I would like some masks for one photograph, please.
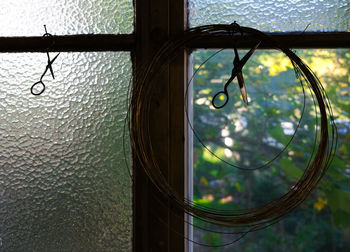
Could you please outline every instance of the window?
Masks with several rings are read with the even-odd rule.
[[[228,165],[218,159],[220,158],[229,163],[247,169],[261,166],[278,155],[291,138],[302,114],[304,97],[289,60],[282,53],[275,50],[260,50],[255,52],[243,70],[249,96],[249,105],[244,107],[236,81],[229,86],[230,100],[225,108],[216,111],[211,105],[211,96],[221,90],[231,71],[233,54],[232,50],[223,50],[199,68],[201,63],[218,50],[198,50],[193,55],[193,66],[196,73],[193,84],[194,114],[193,124],[198,138],[194,136],[194,176],[193,180],[194,200],[201,205],[218,209],[246,209],[262,205],[280,197],[294,186],[301,176],[311,155],[315,136],[315,117],[312,97],[306,87],[306,102],[304,112],[297,133],[285,152],[268,166],[254,171],[243,171]],[[308,199],[291,214],[279,222],[263,230],[248,234],[238,242],[215,251],[246,250],[273,251],[277,249],[281,251],[298,251],[335,249],[340,251],[348,246],[347,234],[349,217],[347,213],[348,205],[340,200],[349,197],[346,189],[349,184],[347,176],[349,163],[347,150],[349,131],[349,116],[347,110],[349,70],[347,64],[349,57],[349,49],[298,49],[297,53],[316,73],[325,87],[332,104],[339,136],[337,152],[332,163],[322,181]],[[213,245],[229,243],[240,235],[227,235],[204,231],[194,227],[194,237],[197,242]],[[217,229],[217,227],[194,220],[196,225],[208,229]],[[194,251],[203,251],[203,247],[194,245]],[[213,156],[209,151],[202,146],[202,141],[217,157]],[[223,228],[219,231],[233,232],[231,229]],[[244,55],[244,50],[239,50],[240,54]],[[315,240],[315,237],[328,237]]]
[[[49,51],[56,52],[75,52],[60,55],[62,64],[67,71],[68,81],[79,82],[68,70],[76,61],[78,65],[74,72],[81,74],[85,71],[97,69],[91,79],[91,83],[106,75],[115,78],[112,66],[120,64],[118,58],[126,59],[131,53],[133,69],[137,69],[152,56],[159,46],[170,37],[183,31],[187,26],[187,1],[171,0],[135,0],[133,3],[135,11],[134,30],[132,34],[131,1],[63,1],[53,1],[35,1],[30,2],[37,10],[38,15],[27,14],[29,21],[25,21],[25,11],[15,11],[21,8],[30,8],[27,2],[21,6],[17,2],[7,1],[1,9],[2,24],[9,23],[7,32],[0,32],[1,36],[36,36],[42,33],[41,26],[46,23],[49,33],[69,35],[55,37],[55,43]],[[184,182],[188,180],[184,153],[189,153],[183,139],[190,141],[185,133],[184,106],[184,92],[187,81],[188,52],[193,49],[202,48],[228,48],[232,45],[225,44],[226,38],[198,42],[189,46],[189,50],[168,64],[166,72],[159,74],[163,84],[155,91],[154,98],[152,137],[158,160],[171,185],[181,194],[187,195],[191,188]],[[132,238],[133,251],[184,251],[189,249],[182,237],[190,235],[190,230],[184,223],[184,217],[174,212],[169,201],[160,199],[158,194],[134,158],[133,163],[134,178],[132,208],[132,232],[126,239]],[[77,250],[91,246],[94,250],[103,250],[106,245],[113,244],[105,249],[115,250],[116,241],[120,236],[107,236],[124,231],[105,229],[105,236],[98,231],[94,239],[84,243],[86,235],[82,230],[91,235],[95,235],[86,229],[86,219],[77,219],[77,225],[71,225],[71,218],[66,213],[79,213],[78,216],[95,215],[90,218],[103,228],[103,223],[97,218],[101,213],[114,219],[116,212],[107,212],[108,206],[104,205],[94,212],[93,206],[98,206],[100,202],[96,194],[90,208],[78,206],[70,211],[53,211],[59,218],[51,222],[43,222],[49,229],[30,230],[32,218],[18,219],[17,228],[30,235],[21,238],[34,239],[39,250],[47,249],[44,242],[40,245],[40,234],[47,235],[46,231],[53,227],[63,226],[61,232],[51,232],[46,241],[56,241],[51,245],[54,251],[64,244],[72,244],[67,250]],[[293,41],[293,34],[274,34],[281,41],[288,42],[291,47],[306,48],[324,47],[328,48],[349,47],[349,35],[345,33],[305,34],[301,40]],[[15,52],[45,52],[48,45],[41,37],[0,37],[0,51],[4,53]],[[94,105],[101,106],[99,111],[108,110],[111,103],[120,101],[111,95],[116,91],[115,86],[104,83],[98,88],[94,85],[83,90],[76,90],[77,93],[91,92],[101,94],[88,100]],[[65,86],[58,85],[61,77],[57,76],[57,80],[48,82],[49,89],[43,94],[53,96],[55,103],[50,104],[41,110],[34,101],[33,119],[47,110],[54,110],[56,103],[65,99],[65,94],[76,93]],[[112,186],[115,181],[108,181],[108,168],[100,183],[94,187],[87,187],[78,183],[72,192],[61,195],[60,207],[63,208],[79,201],[74,192],[84,191],[93,194],[101,190],[106,192],[105,184]],[[33,72],[40,76],[42,61],[45,54],[22,54],[20,58],[29,58],[28,67],[39,66]],[[9,241],[16,244],[15,227],[11,233],[1,229],[0,246],[5,249]],[[109,140],[108,130],[113,128],[113,123],[117,118],[106,120],[106,124],[98,131]],[[40,219],[41,209],[36,210],[31,208],[32,200],[25,203],[29,213]],[[197,10],[193,7],[194,1],[189,1],[189,11],[212,9],[216,6],[206,6]],[[9,13],[21,21],[19,26],[14,26],[9,20]],[[2,173],[1,182],[4,186],[5,190],[1,197],[8,194],[6,182],[6,174]],[[40,138],[45,130],[37,125],[38,131],[36,137]],[[14,67],[11,73],[17,76],[18,71],[26,71],[21,68]],[[37,201],[50,206],[51,202],[39,197]],[[78,108],[86,100],[71,101]],[[342,5],[338,13],[347,13],[348,7]],[[105,93],[110,94],[111,101],[103,103]],[[3,218],[6,225],[13,226],[12,219]],[[18,104],[6,104],[5,109],[17,108]],[[114,149],[107,146],[106,151],[120,150],[120,146],[115,145]],[[5,92],[9,97],[18,95],[10,90]],[[75,154],[64,160],[74,163]],[[11,194],[12,199],[22,200],[20,195]],[[108,63],[106,69],[97,63],[102,61]],[[83,183],[78,173],[72,183],[79,181]],[[18,84],[15,89],[23,95],[27,87],[20,91]],[[125,27],[117,26],[121,19],[126,23]],[[55,188],[49,187],[43,191],[54,192]],[[56,10],[65,7],[65,15]],[[131,242],[125,246],[125,251],[130,250]],[[100,151],[99,147],[91,145],[94,151]],[[11,121],[10,125],[17,126],[17,121]],[[1,201],[2,210],[8,206]],[[101,115],[97,115],[94,120],[98,122]],[[95,174],[91,166],[89,175]],[[5,10],[13,5],[12,12]],[[76,26],[71,24],[73,19],[77,21]],[[41,146],[46,141],[41,141],[36,144]],[[78,236],[80,242],[74,239],[74,234]],[[48,177],[48,185],[54,182]],[[118,162],[113,157],[109,162]],[[106,198],[115,196],[106,193]],[[14,56],[3,54],[3,58]],[[63,132],[69,135],[69,128]],[[96,237],[104,237],[96,242]],[[84,57],[91,57],[95,60],[89,60]],[[303,23],[295,28],[304,27]],[[90,178],[86,180],[91,182],[95,179]],[[30,30],[25,28],[28,22]],[[18,58],[12,65],[18,64]],[[338,27],[345,27],[342,22]],[[93,131],[94,123],[90,123]],[[73,35],[82,33],[88,35]],[[36,153],[39,157],[44,154]],[[118,193],[131,193],[123,191]],[[66,237],[64,241],[59,238]],[[2,165],[2,171],[6,171]],[[92,222],[88,226],[93,227]],[[227,20],[231,19],[226,15]]]
[[[124,160],[123,147],[123,123],[127,109],[125,105],[132,69],[130,52],[116,51],[84,50],[84,46],[79,41],[82,36],[63,37],[79,45],[68,53],[64,48],[52,66],[55,76],[55,80],[48,74],[43,78],[47,88],[41,96],[33,96],[30,92],[30,86],[39,80],[47,63],[47,57],[45,52],[46,42],[40,35],[45,32],[43,24],[46,24],[48,32],[52,34],[92,33],[113,32],[132,32],[132,22],[133,14],[132,1],[91,1],[54,1],[4,1],[0,3],[2,25],[0,32],[1,36],[39,36],[35,38],[28,37],[16,38],[0,38],[0,44],[4,51],[23,51],[15,53],[0,53],[1,94],[0,103],[0,137],[1,141],[0,154],[0,251],[116,251],[130,251],[132,247],[132,186]],[[24,40],[24,45],[21,50],[8,48],[18,43],[23,45]],[[125,16],[122,22],[117,21],[123,17],[119,13],[124,8]],[[130,162],[130,151],[126,149],[128,162]],[[51,60],[58,53],[50,52]],[[88,42],[101,35],[94,37],[87,37]],[[62,37],[57,37],[57,44],[60,44]],[[32,50],[30,46],[38,46]]]
[[[227,107],[216,111],[211,104],[212,97],[221,90],[232,69],[233,50],[218,51],[222,48],[230,48],[229,42],[221,41],[207,41],[206,45],[192,53],[193,85],[193,125],[197,136],[193,136],[193,200],[202,206],[225,210],[230,209],[246,209],[262,205],[281,196],[292,187],[301,175],[312,146],[314,117],[312,110],[312,98],[307,93],[306,102],[306,109],[298,132],[287,152],[267,167],[254,171],[241,171],[222,162],[218,158],[231,164],[246,168],[258,167],[275,157],[284,147],[294,132],[302,109],[303,96],[289,61],[283,54],[274,50],[260,50],[254,53],[243,71],[250,99],[250,106],[244,106],[237,83],[233,82],[229,88],[230,100]],[[345,250],[349,246],[347,233],[349,220],[348,207],[342,200],[350,196],[345,188],[349,185],[348,174],[349,163],[347,151],[350,121],[348,112],[349,86],[348,51],[347,34],[342,34],[338,44],[331,40],[338,35],[334,31],[349,31],[349,6],[347,1],[311,3],[290,1],[277,2],[253,1],[219,1],[213,2],[193,0],[190,3],[190,24],[194,26],[215,23],[232,23],[232,17],[241,25],[255,27],[277,37],[282,34],[290,48],[309,48],[296,50],[298,55],[314,70],[326,88],[334,109],[339,136],[338,150],[334,160],[322,182],[305,203],[289,216],[278,223],[264,230],[249,234],[237,243],[222,248],[208,248],[194,244],[194,251],[302,251]],[[219,228],[194,219],[194,240],[200,243],[211,245],[228,244],[240,236],[204,231],[200,228],[231,232],[232,229]],[[242,58],[249,46],[243,45],[239,52]],[[326,40],[311,39],[311,36],[322,36]],[[303,32],[307,26],[307,32]],[[209,151],[201,143],[205,144]]]

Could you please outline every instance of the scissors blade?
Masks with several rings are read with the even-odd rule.
[[[248,97],[244,81],[242,72],[239,72],[237,75],[238,85],[239,83],[240,90],[242,97],[243,100],[246,105],[248,105]]]
[[[53,66],[49,65],[49,69],[51,74],[53,78],[54,79],[55,79],[52,67]]]
[[[58,53],[51,61],[48,55],[48,60],[49,58],[48,66],[49,68],[52,76],[53,78],[54,79],[55,79],[54,74],[52,67],[52,65],[59,55],[61,53]]]
[[[250,50],[242,59],[243,60],[240,60],[238,65],[233,68],[231,76],[233,77],[234,79],[238,73],[241,72],[241,71],[243,67],[251,56],[255,51],[258,47],[260,45],[261,41],[260,41],[252,48]]]
[[[48,57],[47,63],[48,61],[47,67],[48,67],[53,78],[54,79],[53,69],[52,68],[51,63],[52,65],[50,57],[49,52],[45,52],[47,53],[47,59]]]
[[[60,54],[59,52],[51,61],[51,64],[55,63],[54,62]]]
[[[255,51],[258,47],[260,45],[261,41],[259,41],[254,47],[250,49],[248,53],[241,59],[243,60],[240,60],[240,64],[239,65],[242,70],[243,67]]]
[[[237,74],[237,78],[240,89],[240,90],[242,97],[243,100],[246,105],[248,105],[248,101],[246,89],[244,80],[243,75],[241,69],[243,68],[240,68],[240,70]],[[240,64],[239,56],[236,46],[234,49],[235,56],[234,61],[234,66],[238,68],[239,68],[239,62]]]

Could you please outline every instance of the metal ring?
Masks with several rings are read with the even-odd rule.
[[[37,96],[42,94],[45,90],[46,87],[44,83],[40,80],[40,81],[37,82],[33,84],[31,88],[31,92],[32,94]],[[43,88],[42,89],[40,92],[36,93],[34,91],[35,86],[39,85],[40,84],[41,84]]]
[[[224,91],[219,91],[221,92],[216,93],[213,98],[212,100],[212,104],[214,108],[219,109],[223,108],[228,102],[229,98],[227,91],[226,92]],[[216,105],[215,104],[215,100],[219,95],[223,94],[225,97],[226,98],[224,103],[223,104],[218,106]]]

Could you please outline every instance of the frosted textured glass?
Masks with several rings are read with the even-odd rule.
[[[224,23],[229,24],[236,21],[243,26],[247,26],[266,31],[303,31],[308,24],[311,23],[307,30],[310,31],[349,31],[350,27],[350,4],[349,0],[314,0],[310,1],[300,0],[230,0],[189,0],[190,20],[191,27],[209,24]]]
[[[61,53],[53,65],[56,79],[52,80],[48,73],[44,80],[48,89],[40,96],[30,95],[30,86],[39,79],[46,65],[46,57],[45,53],[9,54],[0,54],[0,225],[0,251],[130,251],[132,228],[131,183],[125,163],[122,145],[123,126],[126,113],[126,97],[131,71],[130,53]],[[127,147],[127,158],[131,153]]]
[[[132,0],[39,0],[7,0],[5,1],[0,1],[0,36],[41,36],[44,32],[43,25],[46,24],[49,33],[60,35],[75,34],[92,34],[108,33],[112,34],[123,33],[133,33],[133,9]]]

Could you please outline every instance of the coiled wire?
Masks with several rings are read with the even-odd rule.
[[[319,137],[315,136],[314,147],[315,153],[311,157],[299,181],[285,194],[279,198],[261,206],[249,209],[233,210],[222,210],[205,207],[195,203],[176,192],[162,172],[154,153],[150,130],[151,100],[154,91],[161,84],[154,79],[166,63],[174,59],[178,54],[182,54],[187,44],[199,37],[206,38],[225,36],[232,34],[232,26],[219,24],[203,26],[188,29],[181,35],[165,43],[154,56],[148,64],[138,70],[134,76],[134,83],[131,93],[128,122],[132,149],[135,156],[150,180],[161,193],[170,200],[173,205],[185,213],[189,215],[215,225],[246,230],[243,233],[259,230],[278,221],[290,213],[306,199],[315,188],[328,169],[336,150],[337,140],[337,131],[333,118],[333,114],[330,102],[326,93],[318,78],[306,64],[291,50],[283,46],[263,32],[247,27],[240,27],[242,32],[251,36],[257,41],[270,44],[274,48],[283,52],[292,62],[297,78],[311,90],[314,101],[314,105],[318,107],[320,118],[316,117],[316,125],[320,125]],[[187,105],[187,97],[185,102]]]

